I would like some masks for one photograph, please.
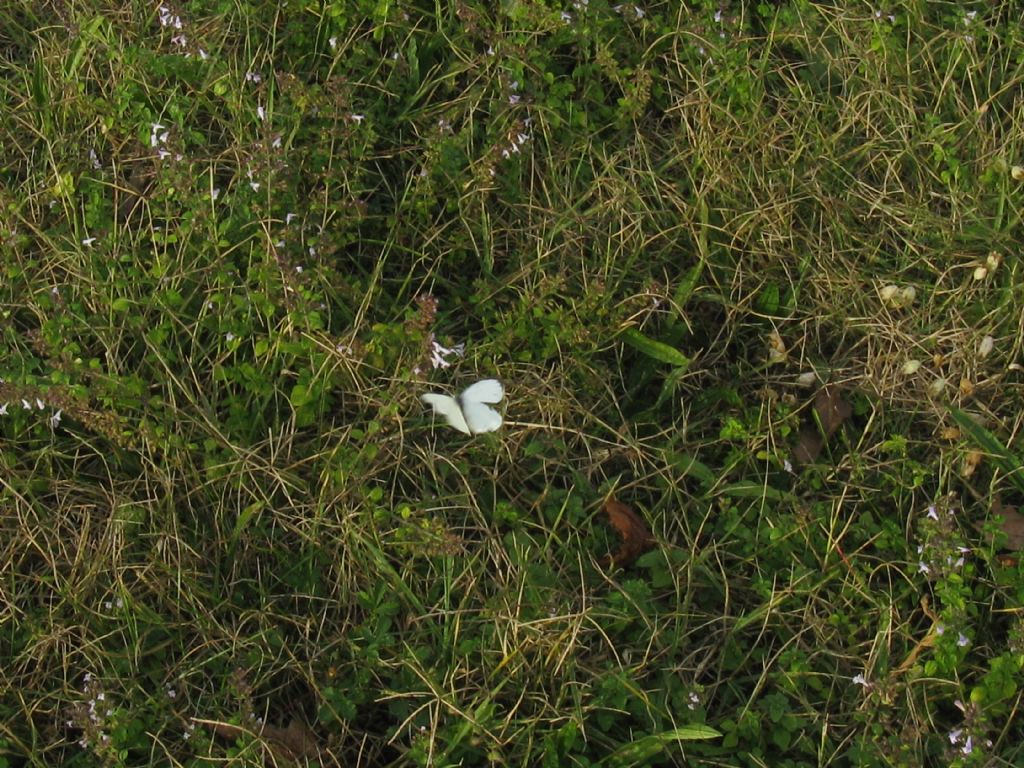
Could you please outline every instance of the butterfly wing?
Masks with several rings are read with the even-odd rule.
[[[421,395],[421,400],[432,407],[435,413],[443,417],[450,426],[466,434],[472,433],[458,401],[450,396],[433,393]]]
[[[460,394],[458,398],[464,409],[466,403],[477,402],[495,404],[500,402],[504,396],[504,388],[500,381],[496,379],[484,379],[473,384],[468,387]]]
[[[495,431],[502,425],[503,421],[501,414],[481,401],[462,402],[462,412],[465,422],[472,434],[477,434]]]

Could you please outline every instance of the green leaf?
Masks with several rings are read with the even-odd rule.
[[[741,481],[725,487],[721,489],[721,494],[735,498],[755,498],[759,499],[763,498],[778,501],[783,500],[789,497],[789,493],[759,483],[753,482]]]
[[[656,734],[649,735],[621,747],[601,761],[598,765],[611,765],[617,768],[647,764],[653,756],[661,752],[668,744],[680,741],[713,739],[723,735],[710,726],[695,724]]]
[[[635,329],[629,327],[619,335],[625,343],[649,358],[681,368],[687,368],[691,360],[674,347],[646,336]]]

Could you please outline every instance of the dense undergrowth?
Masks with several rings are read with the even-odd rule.
[[[1024,761],[1019,716],[1024,648],[1020,440],[1022,404],[1021,136],[1022,24],[1014,3],[710,3],[507,2],[16,0],[0,8],[0,303],[4,341],[0,354],[0,765],[18,765],[414,765],[1011,766]],[[431,419],[418,396],[497,376],[507,389],[503,429],[469,439]],[[608,563],[619,542],[602,509],[610,495],[630,505],[648,522],[657,546],[632,563]]]

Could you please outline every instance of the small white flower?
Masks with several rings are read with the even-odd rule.
[[[520,103],[521,97],[517,94],[511,94],[508,101],[510,105],[516,105]]]
[[[314,246],[309,246],[307,250],[310,257],[314,257],[318,254]]]
[[[45,403],[39,398],[36,398],[36,405],[39,410],[44,410],[46,406],[45,407]]]
[[[978,347],[978,356],[983,359],[989,355],[994,349],[994,338],[990,335],[986,335],[981,340]]]
[[[852,679],[852,683],[866,687],[869,686],[869,683],[864,675],[861,673],[856,675]]]
[[[230,342],[234,341],[236,337],[235,336],[232,332],[226,332],[225,337],[226,341]]]
[[[721,23],[723,18],[722,12],[720,9],[715,11],[714,17],[714,21],[717,23]]]
[[[951,744],[957,744],[960,740],[963,732],[962,729],[953,729],[948,735],[949,740]]]
[[[246,82],[259,83],[262,79],[261,75],[257,72],[253,71],[250,71],[245,74],[244,78]]]
[[[286,214],[286,225],[290,225],[293,219],[297,218],[298,214],[290,212]]]
[[[793,466],[790,460],[788,458],[784,459],[783,464],[784,470],[788,473],[793,473]]]
[[[272,139],[271,146],[274,148],[280,148],[282,144],[282,137],[278,134]]]
[[[89,237],[82,240],[81,244],[88,247],[92,247],[93,243],[98,239],[95,237]]]
[[[929,384],[928,389],[929,394],[934,397],[938,397],[942,395],[946,388],[948,383],[946,379],[940,376]]]
[[[264,107],[261,105],[257,105],[257,115],[258,119],[262,122],[266,120],[266,115]]]
[[[202,48],[199,48],[198,53],[201,59],[201,60],[205,61],[209,58],[209,54]]]
[[[813,386],[817,381],[817,374],[813,371],[808,371],[803,373],[797,378],[797,385],[805,388]]]
[[[8,414],[7,407],[8,409],[8,405],[7,403],[3,403],[0,407],[0,416],[3,416]]]
[[[250,181],[249,184],[252,189],[254,192],[258,192],[261,186],[260,182]]]
[[[328,39],[329,46],[332,49],[336,48],[337,44],[337,36],[333,36]]]
[[[937,509],[934,504],[929,506],[928,511],[926,516],[931,519],[938,521],[939,518],[937,513]]]
[[[219,197],[221,193],[220,188],[214,188],[211,193],[211,201],[216,201]]]
[[[351,121],[360,124],[364,119],[366,115],[353,113],[349,115]]]
[[[922,561],[918,563],[919,572],[926,574],[930,573],[930,569],[928,565]]]
[[[27,400],[23,398],[21,401],[23,409],[24,410],[32,410],[32,406]]]

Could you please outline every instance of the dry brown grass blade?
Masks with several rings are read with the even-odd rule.
[[[602,560],[602,565],[606,567],[613,565],[621,567],[628,567],[642,554],[652,549],[656,543],[647,524],[631,507],[612,498],[608,498],[603,506],[612,526],[622,538],[622,544],[617,551]]]

